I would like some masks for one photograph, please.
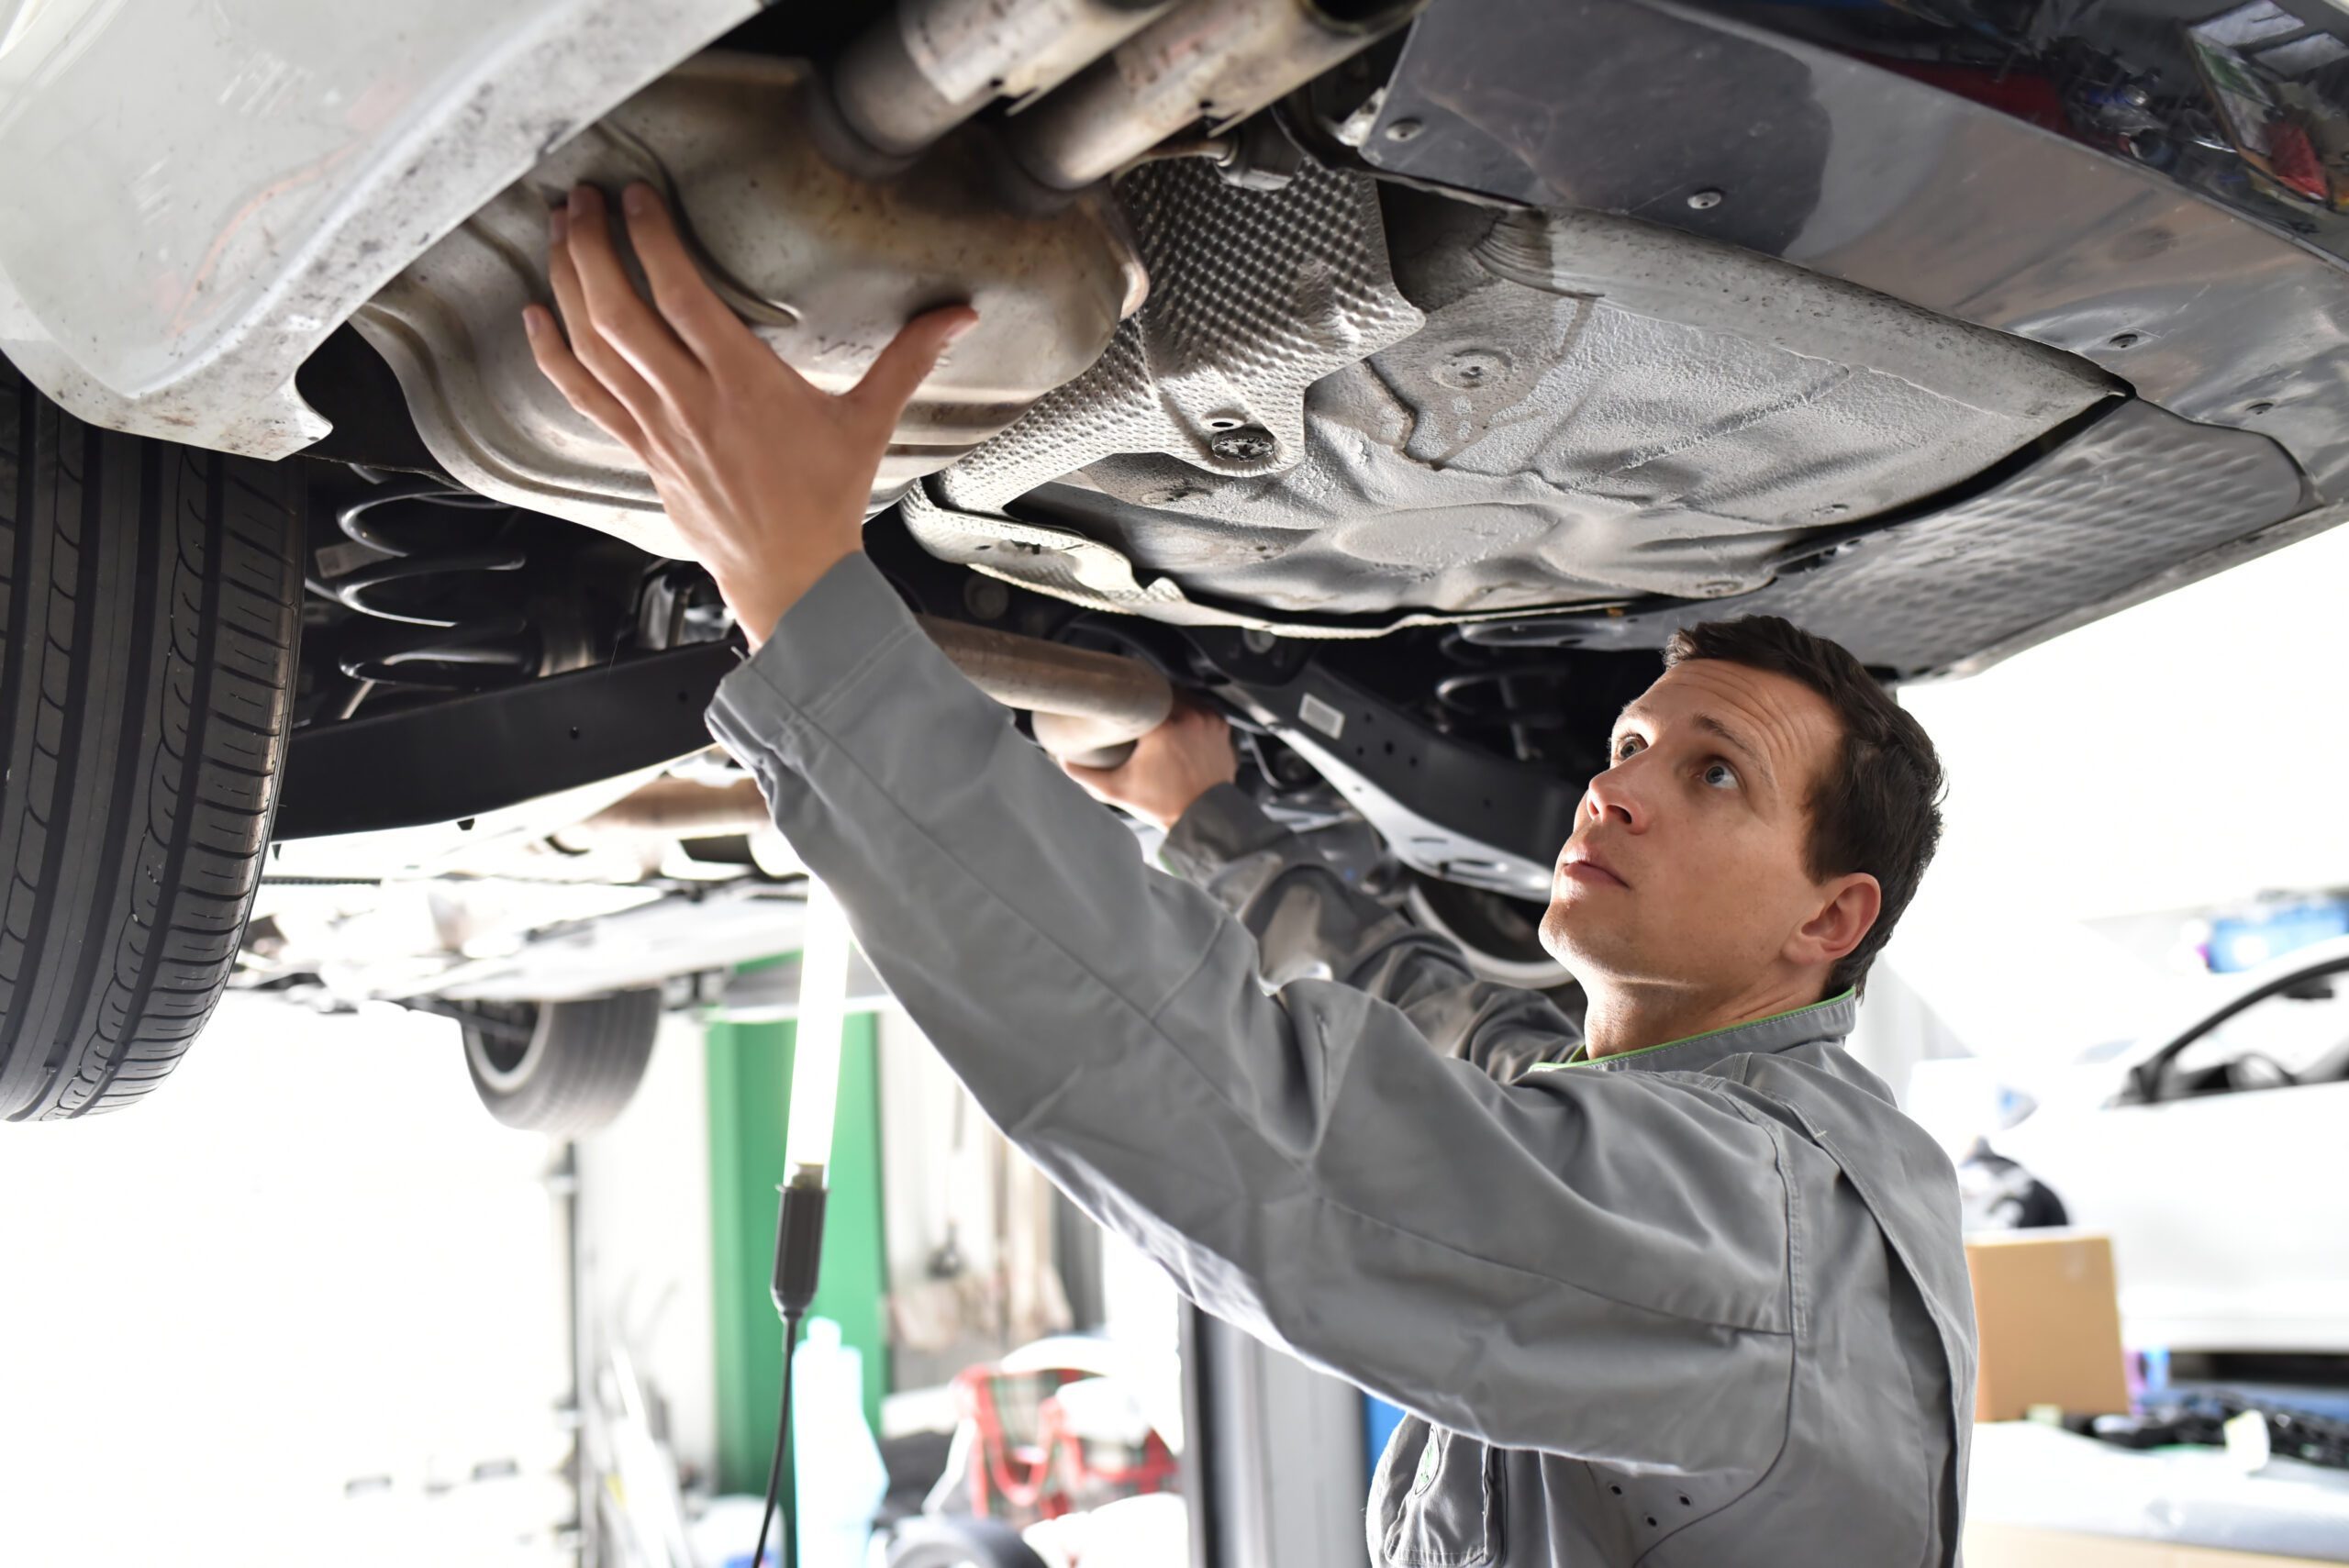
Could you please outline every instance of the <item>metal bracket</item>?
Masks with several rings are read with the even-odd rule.
[[[1552,889],[1555,856],[1573,828],[1582,788],[1542,767],[1497,756],[1441,732],[1407,711],[1310,662],[1286,681],[1263,685],[1238,681],[1221,694],[1311,763],[1378,830],[1402,862],[1435,876],[1524,898],[1546,900]]]
[[[712,744],[703,715],[720,681],[739,664],[739,654],[727,643],[705,643],[426,706],[304,728],[291,741],[273,836],[282,840],[418,826],[465,818],[674,760]]]

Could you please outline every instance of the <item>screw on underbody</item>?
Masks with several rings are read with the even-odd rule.
[[[1208,446],[1215,456],[1228,462],[1253,462],[1271,456],[1276,449],[1276,441],[1270,432],[1260,427],[1248,426],[1220,433],[1211,439]]]

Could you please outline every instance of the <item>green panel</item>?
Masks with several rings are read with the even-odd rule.
[[[771,1295],[778,1184],[782,1182],[794,1029],[790,1023],[744,1024],[719,1022],[707,1034],[719,1486],[726,1492],[757,1494],[764,1488],[782,1374],[781,1325]],[[840,1322],[844,1341],[863,1351],[865,1414],[876,1430],[888,1373],[883,1301],[885,1289],[875,1019],[868,1013],[851,1016],[844,1032],[839,1108],[818,1286],[810,1312]]]

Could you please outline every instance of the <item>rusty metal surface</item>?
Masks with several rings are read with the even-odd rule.
[[[536,370],[518,320],[524,303],[543,300],[547,206],[583,179],[613,188],[640,178],[664,191],[685,220],[707,273],[764,340],[817,384],[838,391],[853,384],[905,319],[933,304],[968,297],[982,316],[910,407],[874,484],[874,510],[1013,422],[1034,400],[1090,366],[1142,293],[1143,278],[1119,217],[1101,195],[1080,196],[1049,214],[1013,212],[1002,199],[984,132],[959,131],[885,183],[847,172],[819,151],[828,108],[804,64],[711,53],[687,63],[580,134],[403,272],[353,319],[398,375],[425,444],[457,480],[487,495],[609,531],[659,554],[683,553],[645,474],[622,447],[574,413]]]

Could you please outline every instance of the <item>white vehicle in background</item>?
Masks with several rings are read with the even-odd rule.
[[[2349,1129],[2349,938],[2302,948],[2252,972],[2181,1023],[2121,1050],[2096,1052],[2040,1088],[2039,1106],[1991,1143],[2057,1193],[2074,1225],[2111,1234],[2125,1328],[2132,1345],[2177,1351],[2349,1357],[2349,1182],[2296,1175],[2333,1158]]]

